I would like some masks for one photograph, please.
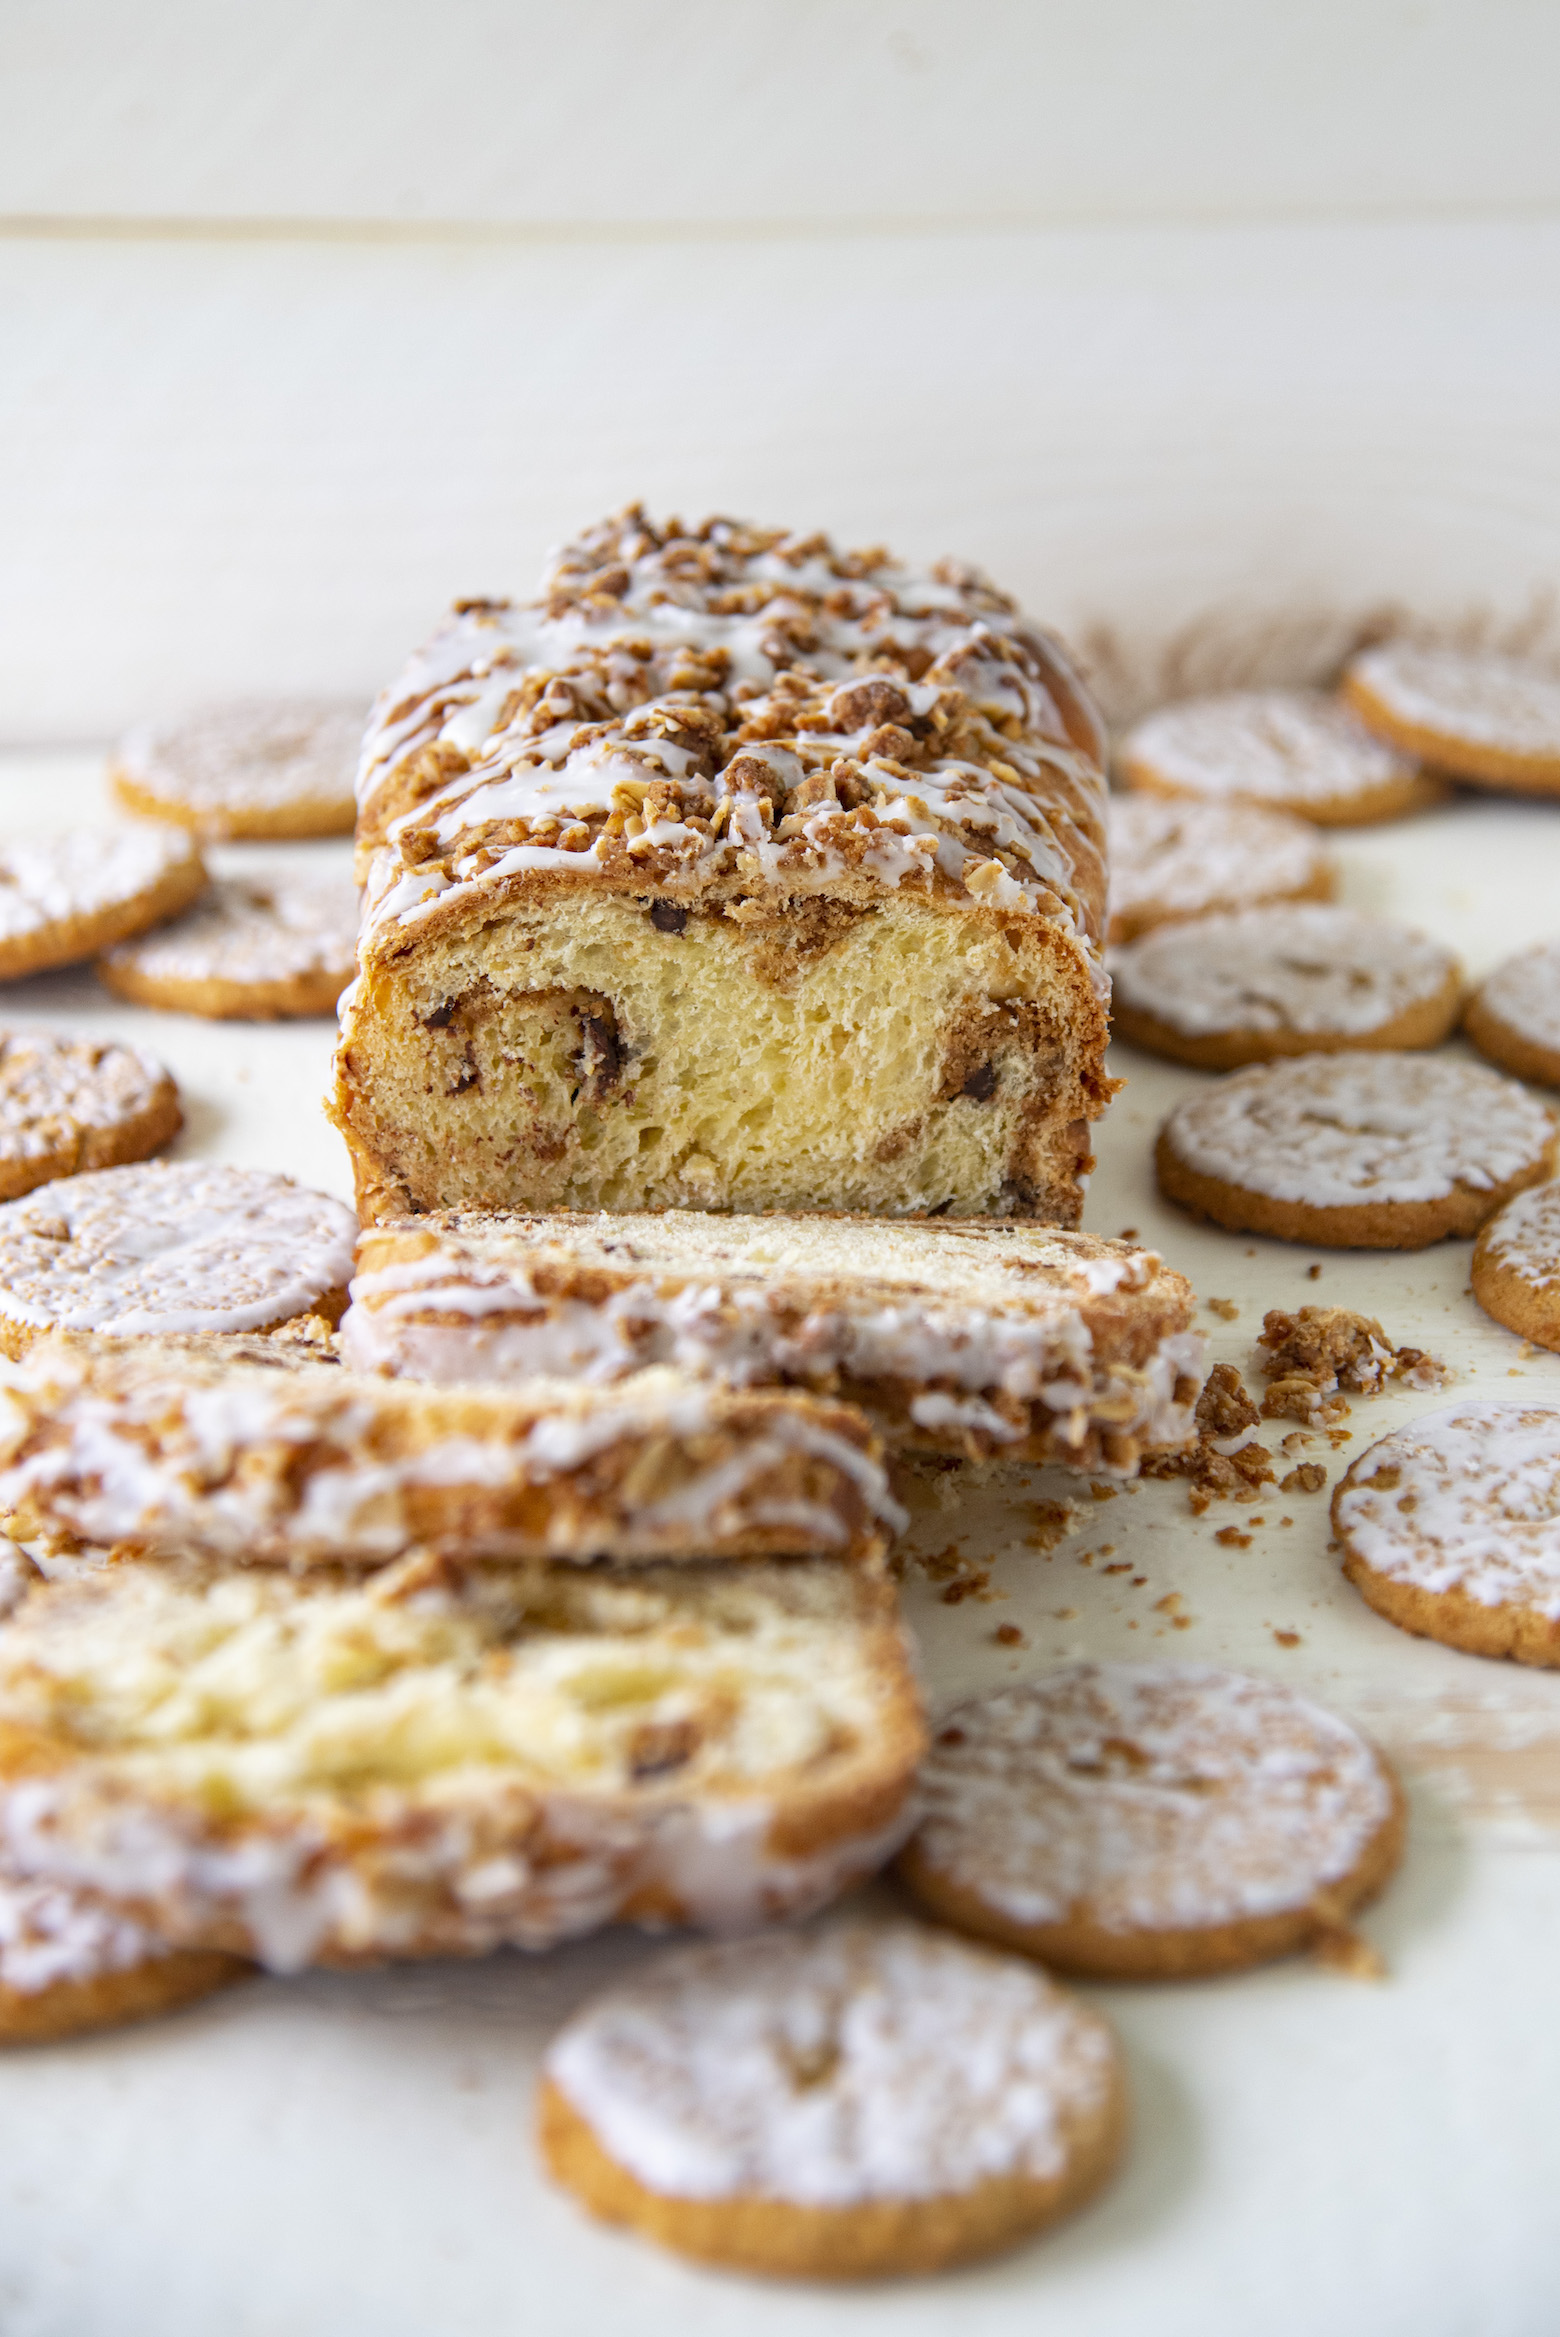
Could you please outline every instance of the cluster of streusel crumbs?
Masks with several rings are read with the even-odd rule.
[[[364,952],[448,899],[529,872],[560,871],[635,892],[722,902],[736,919],[753,893],[808,893],[849,878],[1038,913],[1097,943],[1103,907],[1102,740],[1064,656],[973,570],[945,561],[922,576],[893,565],[884,551],[838,552],[822,534],[803,538],[722,519],[658,528],[637,507],[585,534],[559,556],[537,603],[465,602],[376,706],[359,773],[359,844],[370,856]]]

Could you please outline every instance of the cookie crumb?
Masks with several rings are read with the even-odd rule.
[[[1306,1268],[1307,1278],[1314,1281],[1321,1278],[1323,1269],[1321,1262],[1314,1262]]]
[[[1279,1481],[1279,1489],[1286,1492],[1314,1493],[1322,1489],[1326,1481],[1326,1470],[1321,1464],[1314,1462],[1305,1462],[1293,1469]]]
[[[1124,1241],[1136,1241],[1140,1238],[1137,1226],[1126,1226],[1121,1229],[1118,1238]]]
[[[1285,1648],[1293,1648],[1302,1644],[1301,1636],[1297,1631],[1286,1629],[1274,1629],[1272,1636],[1278,1645]]]
[[[1226,1547],[1249,1548],[1252,1544],[1253,1538],[1251,1534],[1241,1531],[1238,1527],[1231,1525],[1221,1529],[1213,1536],[1216,1542]]]
[[[1249,1433],[1261,1418],[1237,1371],[1228,1364],[1214,1365],[1195,1406],[1196,1443],[1175,1453],[1146,1455],[1140,1472],[1145,1478],[1189,1478],[1189,1501],[1194,1513],[1201,1516],[1214,1499],[1232,1498],[1242,1504],[1260,1500],[1260,1487],[1275,1480],[1271,1456]]]
[[[1387,1967],[1380,1953],[1360,1934],[1347,1925],[1330,1923],[1318,1934],[1311,1951],[1315,1961],[1345,1977],[1362,1981],[1379,1982],[1387,1978]]]
[[[1021,1628],[1011,1623],[1004,1623],[997,1626],[992,1633],[993,1640],[1004,1646],[1022,1647],[1027,1644],[1025,1635]]]
[[[1075,1530],[1079,1515],[1078,1504],[1070,1500],[1039,1500],[1032,1505],[1033,1527],[1025,1539],[1026,1546],[1048,1555]]]
[[[1261,1404],[1264,1418],[1289,1417],[1315,1427],[1346,1418],[1349,1408],[1343,1390],[1368,1395],[1379,1393],[1392,1379],[1421,1390],[1443,1385],[1452,1377],[1440,1360],[1414,1347],[1395,1348],[1379,1321],[1343,1307],[1302,1307],[1294,1315],[1278,1308],[1266,1312],[1258,1345],[1266,1351],[1260,1366],[1269,1384]]]
[[[1230,1321],[1238,1319],[1240,1310],[1237,1303],[1225,1298],[1210,1297],[1203,1301],[1208,1310],[1223,1320]]]

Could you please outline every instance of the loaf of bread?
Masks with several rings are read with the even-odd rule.
[[[924,1728],[890,1581],[828,1559],[624,1570],[466,1566],[421,1554],[369,1575],[129,1561],[31,1592],[0,1634],[0,1871],[88,1893],[175,1944],[251,1955],[273,1967],[549,1945],[615,1920],[733,1926],[807,1912],[886,1859],[905,1837]]]
[[[1092,1120],[1105,1106],[1103,733],[1066,656],[974,572],[948,563],[917,575],[872,552],[714,519],[691,531],[629,509],[563,550],[536,603],[465,602],[377,704],[359,769],[359,867],[366,888],[357,980],[345,996],[331,1113],[352,1151],[365,1221],[453,1207],[773,1210],[827,1207],[885,1216],[946,1210],[1077,1222]]]
[[[434,1388],[365,1375],[251,1339],[231,1358],[216,1340],[106,1340],[61,1333],[38,1344],[0,1392],[0,1519],[12,1537],[197,1554],[234,1563],[377,1565],[425,1545],[462,1556],[582,1560],[825,1554],[872,1563],[898,1518],[871,1428],[854,1408],[791,1392],[732,1390],[667,1369],[643,1373],[617,1388],[558,1381]]]
[[[446,1211],[365,1231],[340,1342],[353,1367],[439,1382],[570,1374],[600,1385],[664,1365],[740,1387],[781,1385],[841,1396],[868,1411],[889,1444],[976,1457],[997,1454],[1131,1476],[1143,1451],[1178,1446],[1190,1439],[1204,1343],[1191,1329],[1192,1287],[1151,1251],[1075,1232],[990,1221],[865,1220],[838,1215],[740,1216],[673,1211],[643,1215],[501,1216]]]

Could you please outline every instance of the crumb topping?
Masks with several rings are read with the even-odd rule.
[[[1309,1425],[1325,1425],[1347,1416],[1348,1406],[1340,1391],[1374,1395],[1395,1379],[1421,1391],[1443,1384],[1450,1376],[1444,1363],[1415,1347],[1394,1348],[1380,1322],[1342,1307],[1302,1307],[1295,1315],[1276,1309],[1267,1311],[1260,1339],[1263,1375],[1269,1383],[1261,1405],[1264,1418],[1291,1417]]]

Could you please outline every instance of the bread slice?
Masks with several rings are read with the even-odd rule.
[[[93,1892],[174,1943],[252,1956],[273,1967],[550,1945],[618,1920],[734,1927],[811,1910],[884,1861],[904,1838],[924,1732],[909,1654],[886,1576],[824,1560],[586,1570],[452,1563],[424,1554],[366,1576],[127,1561],[32,1593],[0,1635],[0,1857],[12,1872]]]
[[[738,1386],[785,1385],[835,1393],[866,1410],[890,1445],[979,1457],[997,1454],[1131,1475],[1144,1449],[1175,1449],[1190,1439],[1204,1343],[1190,1328],[1193,1289],[1152,1251],[1076,1233],[987,1221],[868,1221],[839,1215],[743,1216],[677,1212],[638,1215],[504,1216],[448,1212],[365,1231],[340,1342],[354,1367],[434,1381],[519,1379],[547,1370],[607,1385],[646,1366],[671,1366]]]
[[[101,1341],[65,1334],[40,1343],[0,1393],[0,1519],[19,1542],[44,1537],[274,1564],[383,1563],[421,1545],[461,1555],[584,1559],[827,1553],[868,1563],[881,1555],[886,1528],[898,1522],[873,1432],[858,1411],[800,1394],[733,1391],[671,1371],[646,1372],[620,1388],[557,1382],[436,1388],[351,1373],[299,1350],[251,1343],[239,1359],[197,1341]]]
[[[836,1208],[887,1216],[939,1209],[1076,1222],[1105,1076],[1103,733],[1066,655],[973,572],[947,563],[922,576],[868,553],[721,520],[657,528],[636,508],[596,528],[561,554],[538,603],[467,602],[378,702],[359,779],[359,858],[366,889],[357,981],[345,995],[331,1114],[354,1155],[361,1212],[370,1221],[441,1207]]]

